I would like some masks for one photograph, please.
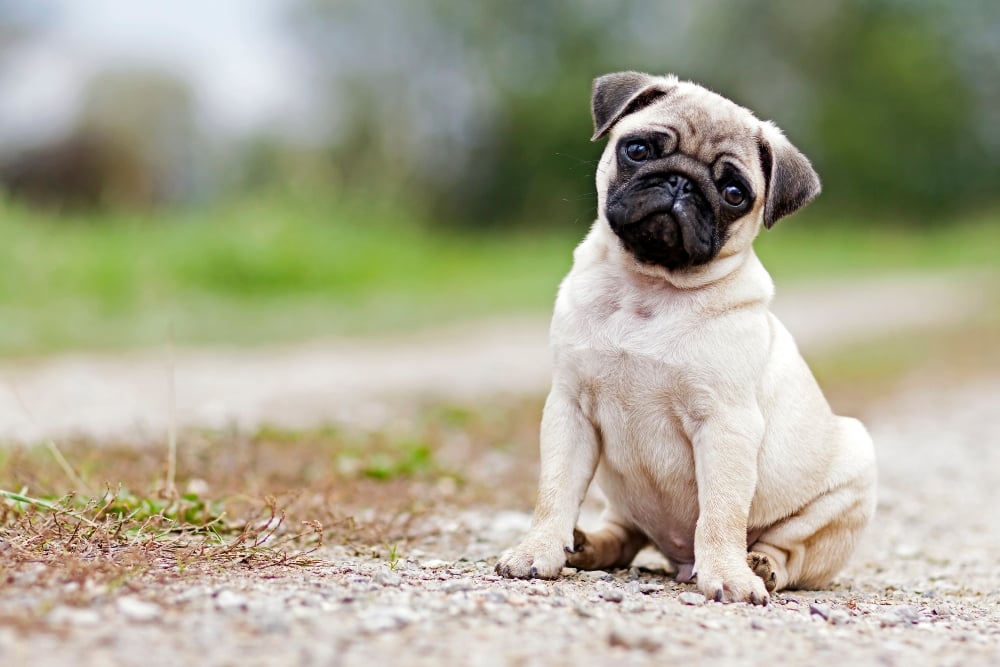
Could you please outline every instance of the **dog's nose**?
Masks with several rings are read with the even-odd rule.
[[[689,179],[677,173],[672,173],[667,176],[666,181],[670,194],[676,197],[681,195],[688,194],[693,190],[693,185]]]

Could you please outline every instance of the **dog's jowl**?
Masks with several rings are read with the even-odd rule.
[[[873,445],[861,422],[833,414],[789,333],[769,310],[774,285],[751,247],[758,232],[810,202],[820,191],[819,179],[810,163],[775,126],[732,102],[693,83],[625,71],[595,80],[592,105],[596,139],[608,140],[597,171],[599,217],[574,254],[574,265],[560,287],[551,329],[555,373],[542,420],[540,488],[531,530],[521,543],[501,556],[496,570],[504,576],[555,578],[566,565],[590,570],[626,566],[643,546],[653,544],[676,566],[678,580],[693,581],[709,599],[766,604],[772,591],[787,587],[824,587],[845,563],[876,507]],[[602,528],[586,534],[576,528],[581,502],[595,479],[607,500]]]

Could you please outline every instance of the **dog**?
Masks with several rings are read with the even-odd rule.
[[[873,443],[860,421],[834,415],[790,334],[769,310],[774,284],[751,247],[757,233],[812,201],[821,190],[819,178],[808,159],[773,125],[726,98],[678,77],[622,72],[596,78],[592,88],[593,140],[610,137],[597,168],[598,218],[574,253],[573,267],[560,286],[552,320],[553,380],[541,420],[539,496],[528,536],[498,559],[496,572],[508,578],[557,578],[565,565],[585,570],[627,567],[641,548],[651,543],[674,565],[678,582],[694,582],[710,601],[768,604],[772,592],[785,588],[822,588],[842,568],[874,513],[876,479]],[[594,478],[607,501],[600,528],[587,534],[575,528],[581,503]]]

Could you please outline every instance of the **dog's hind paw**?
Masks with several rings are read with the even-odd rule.
[[[768,593],[773,593],[777,585],[777,574],[768,556],[760,553],[752,551],[748,553],[747,563],[750,568],[757,576],[761,578]]]

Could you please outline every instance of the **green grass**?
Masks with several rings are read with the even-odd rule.
[[[107,349],[164,344],[170,330],[178,344],[245,344],[340,335],[393,334],[450,321],[521,312],[547,313],[559,282],[570,265],[572,248],[587,231],[587,223],[552,226],[541,232],[526,224],[477,234],[418,224],[407,211],[324,198],[269,195],[196,210],[145,215],[115,214],[100,220],[86,214],[60,218],[3,203],[0,212],[0,356],[34,354],[64,349]],[[757,242],[762,257],[778,281],[900,270],[920,270],[995,265],[994,248],[1000,247],[1000,225],[987,217],[950,226],[912,230],[818,223],[804,218],[784,221]]]
[[[171,327],[178,343],[240,344],[335,335],[402,332],[439,322],[526,310],[544,311],[551,305],[558,281],[569,265],[573,240],[565,234],[519,232],[514,234],[466,235],[423,229],[396,212],[347,206],[316,205],[273,197],[235,203],[206,211],[158,215],[145,218],[120,215],[99,221],[85,218],[60,220],[8,206],[0,212],[0,322],[0,353],[10,355],[70,348],[105,348],[163,344]]]
[[[807,214],[779,222],[772,230],[762,232],[756,244],[758,254],[776,281],[793,281],[805,279],[834,278],[902,272],[927,271],[1000,267],[997,261],[996,248],[1000,247],[1000,214],[985,214],[956,221],[943,221],[938,225],[913,225],[857,220],[844,221],[811,219]]]

